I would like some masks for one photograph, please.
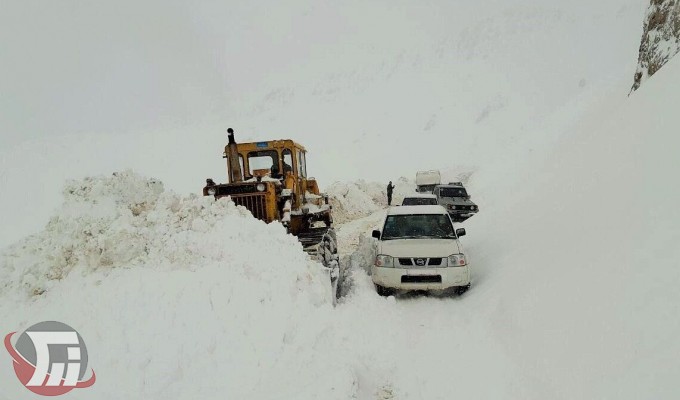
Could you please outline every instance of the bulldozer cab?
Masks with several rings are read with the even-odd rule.
[[[297,179],[306,179],[306,151],[303,146],[291,140],[273,140],[275,141],[243,143],[237,144],[238,161],[240,168],[240,177],[233,176],[239,171],[233,171],[231,162],[227,162],[228,169],[229,183],[234,183],[238,181],[245,181],[255,178],[262,178],[267,177],[282,180],[291,175]],[[228,158],[229,152],[227,144],[223,157]]]
[[[319,189],[315,179],[307,177],[306,158],[306,151],[303,146],[289,139],[261,142],[237,143],[238,163],[239,168],[233,168],[234,163],[227,161],[229,183],[248,181],[255,179],[268,181],[277,180],[281,182],[284,188],[290,190],[294,193],[292,207],[297,208],[302,205],[304,197],[309,193],[319,196]],[[228,144],[222,156],[228,159],[230,153]]]

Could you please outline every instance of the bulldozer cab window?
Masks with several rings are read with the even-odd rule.
[[[262,150],[264,151],[249,152],[247,158],[248,156],[249,175],[253,176],[255,170],[259,170],[266,169],[271,171],[273,175],[278,174],[278,167],[279,169],[278,160],[278,153],[274,150]]]
[[[293,164],[292,153],[290,149],[284,149],[282,153],[282,158],[283,176],[285,176],[287,172],[293,172]]]
[[[297,154],[298,164],[298,172],[301,177],[306,178],[306,166],[305,153],[299,150],[298,150]]]

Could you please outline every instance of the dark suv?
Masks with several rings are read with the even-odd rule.
[[[446,208],[452,218],[456,222],[460,222],[464,221],[479,211],[478,206],[470,200],[470,197],[466,190],[460,182],[452,182],[452,183],[436,186],[433,192],[437,198],[438,204]]]

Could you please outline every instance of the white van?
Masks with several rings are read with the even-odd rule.
[[[439,171],[435,170],[431,170],[429,171],[418,171],[416,174],[416,191],[420,193],[432,193],[435,186],[441,184],[441,176]]]

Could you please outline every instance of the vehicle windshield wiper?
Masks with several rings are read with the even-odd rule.
[[[383,237],[382,240],[386,240],[403,239],[416,239],[431,238],[434,236],[424,235],[406,235],[402,236],[396,236],[386,237],[388,238]]]
[[[446,235],[438,235],[435,234],[431,235],[426,235],[410,236],[406,238],[417,239],[454,239],[455,237],[456,236]]]
[[[382,240],[393,240],[402,239],[406,239],[415,238],[412,236],[392,236],[388,237],[383,237]]]

